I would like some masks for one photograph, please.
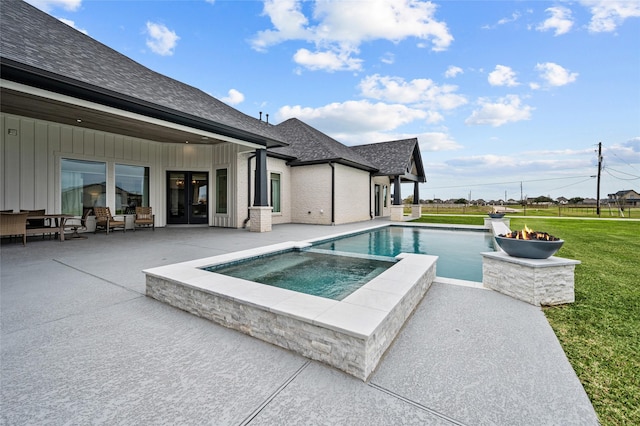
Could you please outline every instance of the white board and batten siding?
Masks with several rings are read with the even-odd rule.
[[[209,224],[215,226],[236,227],[236,186],[234,182],[237,171],[238,146],[230,143],[215,145],[169,144],[39,120],[8,114],[0,114],[0,166],[1,210],[44,209],[49,213],[61,213],[61,201],[60,162],[62,158],[90,161],[105,162],[107,171],[107,206],[115,207],[115,164],[123,164],[149,167],[150,175],[149,200],[156,216],[156,225],[163,226],[166,222],[166,171],[197,171],[209,173]],[[215,197],[215,169],[228,168],[228,212],[224,215],[214,215]]]

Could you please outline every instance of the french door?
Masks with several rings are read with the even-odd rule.
[[[203,224],[208,223],[208,172],[181,171],[168,171],[167,176],[167,224]]]

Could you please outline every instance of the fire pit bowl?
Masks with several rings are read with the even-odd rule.
[[[493,219],[500,219],[504,217],[505,215],[505,213],[488,213],[489,217]]]
[[[499,235],[495,237],[496,243],[509,255],[513,257],[536,259],[545,259],[556,253],[565,241],[544,232],[537,232],[530,229],[526,226],[522,231],[514,231],[507,234]]]
[[[527,240],[511,238],[500,236],[496,236],[495,238],[498,245],[509,255],[513,257],[537,259],[546,259],[553,255],[560,249],[564,242],[564,240],[549,241],[539,240]]]

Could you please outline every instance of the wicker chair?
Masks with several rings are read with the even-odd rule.
[[[99,227],[105,229],[107,234],[108,234],[111,229],[116,228],[122,228],[126,233],[126,222],[123,220],[115,220],[111,214],[109,207],[94,207],[93,210],[95,215],[96,221],[96,226],[94,231],[94,235],[96,233]]]
[[[22,235],[23,239],[23,245],[26,245],[26,229],[27,217],[28,213],[23,212],[21,213],[0,213],[0,236],[14,236]]]
[[[136,207],[135,209],[134,230],[135,232],[136,227],[140,226],[147,227],[151,226],[153,231],[155,228],[155,216],[152,212],[152,207]]]

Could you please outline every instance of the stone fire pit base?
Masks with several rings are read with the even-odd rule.
[[[483,257],[483,286],[537,306],[545,305],[545,306],[571,303],[575,302],[574,287],[574,273],[575,265],[580,264],[580,261],[552,256],[547,259],[529,259],[512,257],[503,252],[487,252],[481,253]]]

